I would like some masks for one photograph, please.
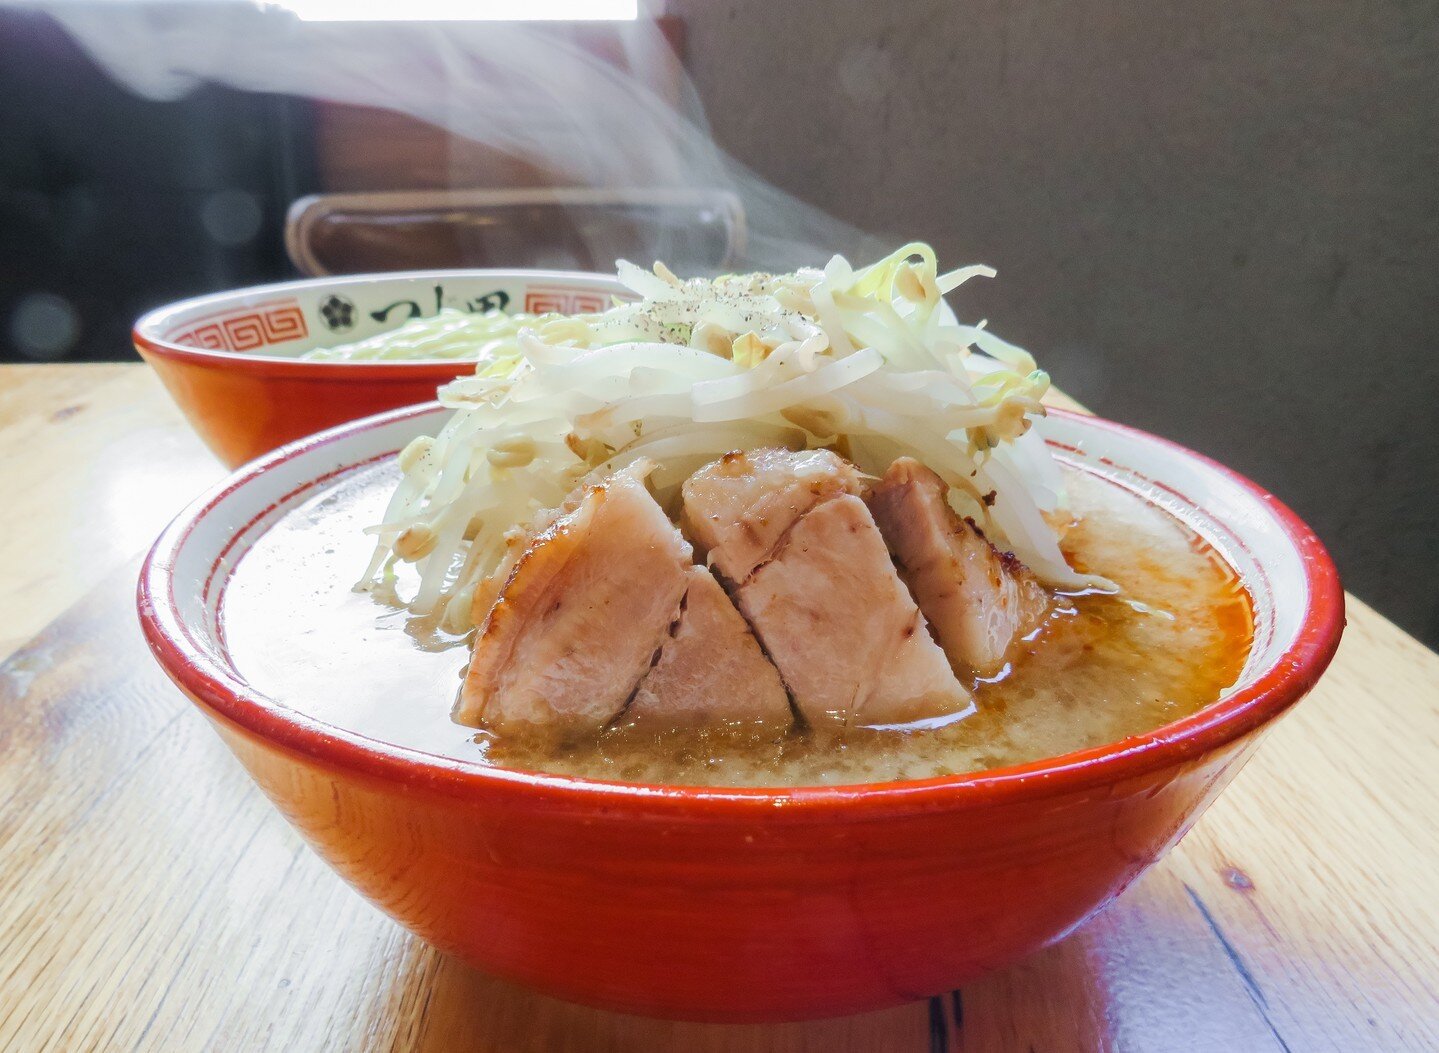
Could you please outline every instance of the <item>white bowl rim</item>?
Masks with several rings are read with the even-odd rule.
[[[530,281],[589,286],[615,293],[623,289],[613,273],[517,268],[450,268],[366,273],[297,279],[208,293],[165,304],[142,314],[132,326],[132,339],[136,346],[166,357],[216,364],[246,364],[259,367],[295,369],[318,373],[341,371],[375,373],[416,372],[453,373],[466,363],[452,359],[404,359],[359,361],[294,358],[282,355],[262,355],[184,345],[163,337],[182,316],[205,309],[218,309],[250,299],[366,285],[423,281]]]

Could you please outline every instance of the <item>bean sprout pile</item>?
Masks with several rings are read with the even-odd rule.
[[[940,274],[931,247],[917,242],[859,270],[837,255],[821,270],[682,280],[658,262],[650,272],[621,260],[617,278],[638,298],[598,314],[543,317],[488,341],[474,373],[441,387],[438,398],[455,412],[437,435],[417,438],[398,457],[402,475],[381,523],[369,528],[378,542],[359,589],[393,582],[396,562],[415,563],[420,585],[404,602],[415,615],[437,615],[451,632],[469,629],[475,591],[495,573],[511,548],[586,478],[599,479],[644,457],[655,464],[648,483],[664,508],[677,511],[680,484],[695,470],[726,452],[764,447],[830,447],[876,477],[901,454],[921,460],[951,485],[951,501],[1052,586],[1078,589],[1106,583],[1069,567],[1046,515],[1064,503],[1061,471],[1032,427],[1050,380],[1029,354],[978,324],[960,323],[943,306],[943,296],[993,269],[974,265]]]

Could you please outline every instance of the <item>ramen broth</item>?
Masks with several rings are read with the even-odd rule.
[[[908,730],[851,728],[823,735],[803,728],[759,738],[726,729],[642,734],[619,727],[565,747],[529,748],[453,722],[449,717],[468,659],[469,637],[437,633],[432,620],[416,618],[400,602],[350,590],[371,549],[362,527],[378,522],[398,475],[392,465],[362,470],[283,516],[241,560],[224,593],[221,616],[227,646],[238,670],[254,689],[320,720],[384,742],[483,764],[623,781],[716,785],[808,785],[920,779],[1018,764],[1143,734],[1213,703],[1238,678],[1248,655],[1253,625],[1247,597],[1228,564],[1178,520],[1111,480],[1066,466],[1073,520],[1062,545],[1075,568],[1104,575],[1122,586],[1120,595],[1061,595],[1044,624],[1015,646],[1007,669],[987,680],[971,680],[978,712],[944,727]],[[415,586],[412,569],[402,565],[396,591],[408,596]]]

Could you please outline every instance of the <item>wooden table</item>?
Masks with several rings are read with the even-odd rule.
[[[811,1051],[1318,1050],[1439,1049],[1439,659],[1354,598],[1340,655],[1320,688],[1273,731],[1253,761],[1180,846],[1099,918],[1059,946],[951,996],[857,1018],[769,1028],[685,1025],[628,1018],[563,1004],[481,975],[431,951],[379,914],[328,871],[254,789],[203,720],[148,658],[132,610],[138,555],[169,518],[221,472],[143,366],[0,367],[0,567],[0,1027],[0,1050],[150,1050]]]

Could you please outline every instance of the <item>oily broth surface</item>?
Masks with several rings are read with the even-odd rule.
[[[726,730],[665,735],[612,731],[568,748],[538,750],[497,740],[449,720],[467,658],[467,638],[436,634],[431,624],[350,588],[369,556],[370,540],[359,531],[379,518],[396,473],[391,465],[360,472],[288,514],[245,555],[226,592],[222,614],[228,646],[239,670],[254,688],[322,720],[380,740],[453,757],[517,768],[628,781],[715,785],[808,785],[918,779],[1022,763],[1110,742],[1169,723],[1209,704],[1237,679],[1247,657],[1252,629],[1248,601],[1232,572],[1207,546],[1170,515],[1102,478],[1067,469],[1074,521],[1062,544],[1074,563],[1120,583],[1124,596],[1061,596],[1050,619],[1016,649],[1010,670],[974,686],[978,713],[947,728],[908,732],[849,729],[841,735],[802,732],[760,741]]]

